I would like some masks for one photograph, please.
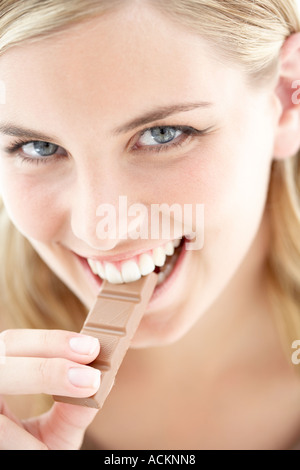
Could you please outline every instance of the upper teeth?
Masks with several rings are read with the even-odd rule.
[[[181,239],[176,239],[154,249],[153,250],[128,260],[119,263],[103,262],[98,261],[88,258],[87,261],[93,273],[104,279],[108,280],[111,283],[117,284],[131,282],[140,279],[142,275],[147,275],[154,271],[155,266],[163,267],[166,261],[166,256],[173,256],[175,248],[179,246]]]

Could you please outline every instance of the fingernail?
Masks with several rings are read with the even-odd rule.
[[[76,367],[68,369],[68,377],[71,384],[77,387],[98,389],[100,385],[100,371],[91,367],[85,368],[77,368]]]
[[[83,335],[81,336],[72,337],[69,342],[71,348],[73,352],[84,355],[91,355],[95,352],[99,345],[99,343],[98,339],[93,337]]]

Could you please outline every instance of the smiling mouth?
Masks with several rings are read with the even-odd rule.
[[[108,280],[111,284],[119,284],[131,282],[138,280],[143,276],[147,275],[154,271],[158,274],[158,280],[157,285],[161,284],[165,281],[172,271],[182,250],[185,242],[185,237],[171,241],[170,241],[163,245],[125,261],[113,262],[102,262],[87,258],[87,261],[93,274],[104,280]]]

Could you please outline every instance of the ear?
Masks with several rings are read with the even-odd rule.
[[[282,47],[279,67],[279,80],[276,89],[276,95],[280,108],[280,113],[274,145],[274,158],[278,160],[288,158],[296,154],[300,147],[300,33],[296,33],[288,38]]]

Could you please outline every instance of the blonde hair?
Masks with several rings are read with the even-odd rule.
[[[251,83],[269,79],[276,69],[281,48],[286,38],[300,30],[300,22],[296,0],[163,0],[148,0],[159,10],[182,26],[204,37],[214,45],[226,60],[236,63],[245,70]],[[76,298],[55,276],[42,261],[27,241],[12,225],[2,207],[0,242],[1,260],[4,260],[0,277],[0,288],[3,305],[2,315],[7,319],[7,325],[75,329],[74,320],[78,329],[86,310]],[[283,162],[273,161],[268,202],[271,220],[272,239],[268,264],[270,293],[280,330],[288,340],[288,349],[291,340],[300,337],[300,276],[299,272],[300,260],[300,214],[299,193],[300,183],[299,154]],[[36,41],[43,37],[59,33],[64,28],[123,5],[125,0],[49,0],[40,1],[36,0],[3,0],[0,6],[0,55],[13,46],[26,41]]]

